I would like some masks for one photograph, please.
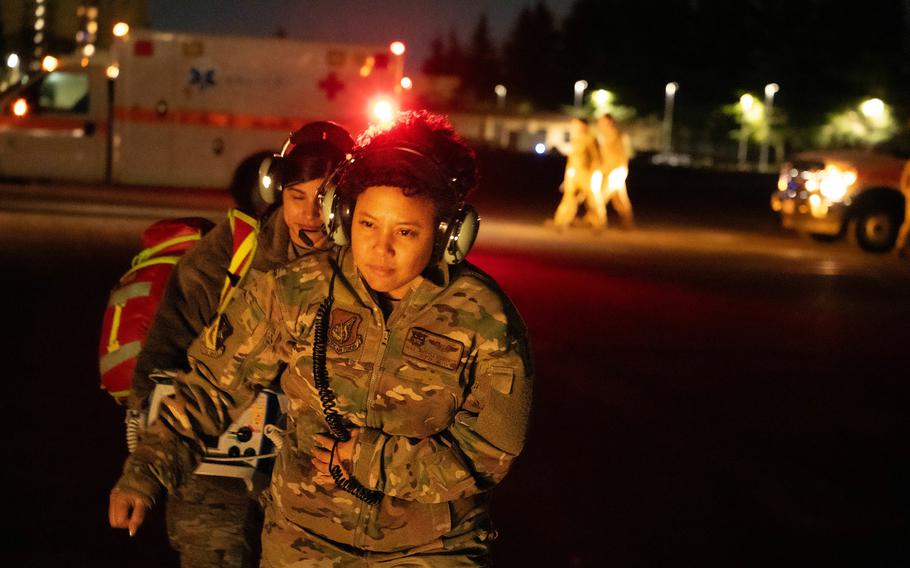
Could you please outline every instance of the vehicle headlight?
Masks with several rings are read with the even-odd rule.
[[[789,185],[790,177],[790,168],[786,166],[781,168],[777,184],[778,191],[782,192],[786,191]]]
[[[820,183],[820,193],[828,200],[834,202],[842,201],[848,189],[856,182],[857,174],[855,170],[851,169],[842,170],[835,166],[829,164],[822,173]]]

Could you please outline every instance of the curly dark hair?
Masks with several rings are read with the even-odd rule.
[[[342,172],[338,181],[339,195],[352,202],[368,187],[385,185],[400,187],[407,196],[422,195],[428,197],[434,204],[438,218],[445,217],[461,204],[476,185],[477,176],[475,153],[455,131],[445,116],[425,111],[402,112],[390,126],[369,128],[358,137],[353,160]]]

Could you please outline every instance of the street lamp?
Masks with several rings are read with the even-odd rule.
[[[774,96],[779,90],[779,85],[775,83],[766,84],[764,91],[765,95],[765,119],[767,127],[767,131],[761,146],[759,164],[760,171],[766,171],[768,164],[769,150],[773,113],[773,102]]]
[[[679,87],[678,83],[674,82],[666,83],[665,90],[665,108],[663,122],[663,140],[662,149],[664,154],[670,154],[672,150],[672,128],[673,114],[675,95]]]
[[[739,102],[741,113],[741,123],[738,152],[738,167],[744,170],[747,154],[747,115],[755,103],[754,97],[750,94],[746,93],[741,96]]]
[[[497,97],[497,108],[501,110],[505,108],[505,101],[507,93],[507,89],[503,84],[498,84],[494,87],[494,91]]]
[[[583,92],[587,89],[588,85],[587,81],[583,80],[579,80],[574,83],[574,105],[576,109],[581,108],[583,99]]]

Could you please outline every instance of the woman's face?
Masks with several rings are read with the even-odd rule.
[[[321,247],[327,243],[327,237],[322,228],[322,222],[317,195],[324,178],[319,178],[296,184],[284,189],[283,202],[283,211],[284,219],[289,229],[292,242],[299,247],[309,248],[310,246]],[[305,242],[300,236],[301,229],[312,242],[312,246]]]
[[[351,245],[355,264],[370,287],[375,291],[387,293],[395,298],[401,298],[406,294],[410,285],[421,273],[429,263],[433,250],[435,227],[435,208],[431,200],[423,196],[405,196],[401,188],[393,186],[370,186],[358,196],[355,206],[352,223]]]

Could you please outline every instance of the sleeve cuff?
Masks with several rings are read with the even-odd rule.
[[[382,453],[384,445],[385,436],[380,430],[371,428],[361,428],[355,451],[356,459],[354,463],[352,475],[363,485],[371,489],[383,490],[382,469]]]

